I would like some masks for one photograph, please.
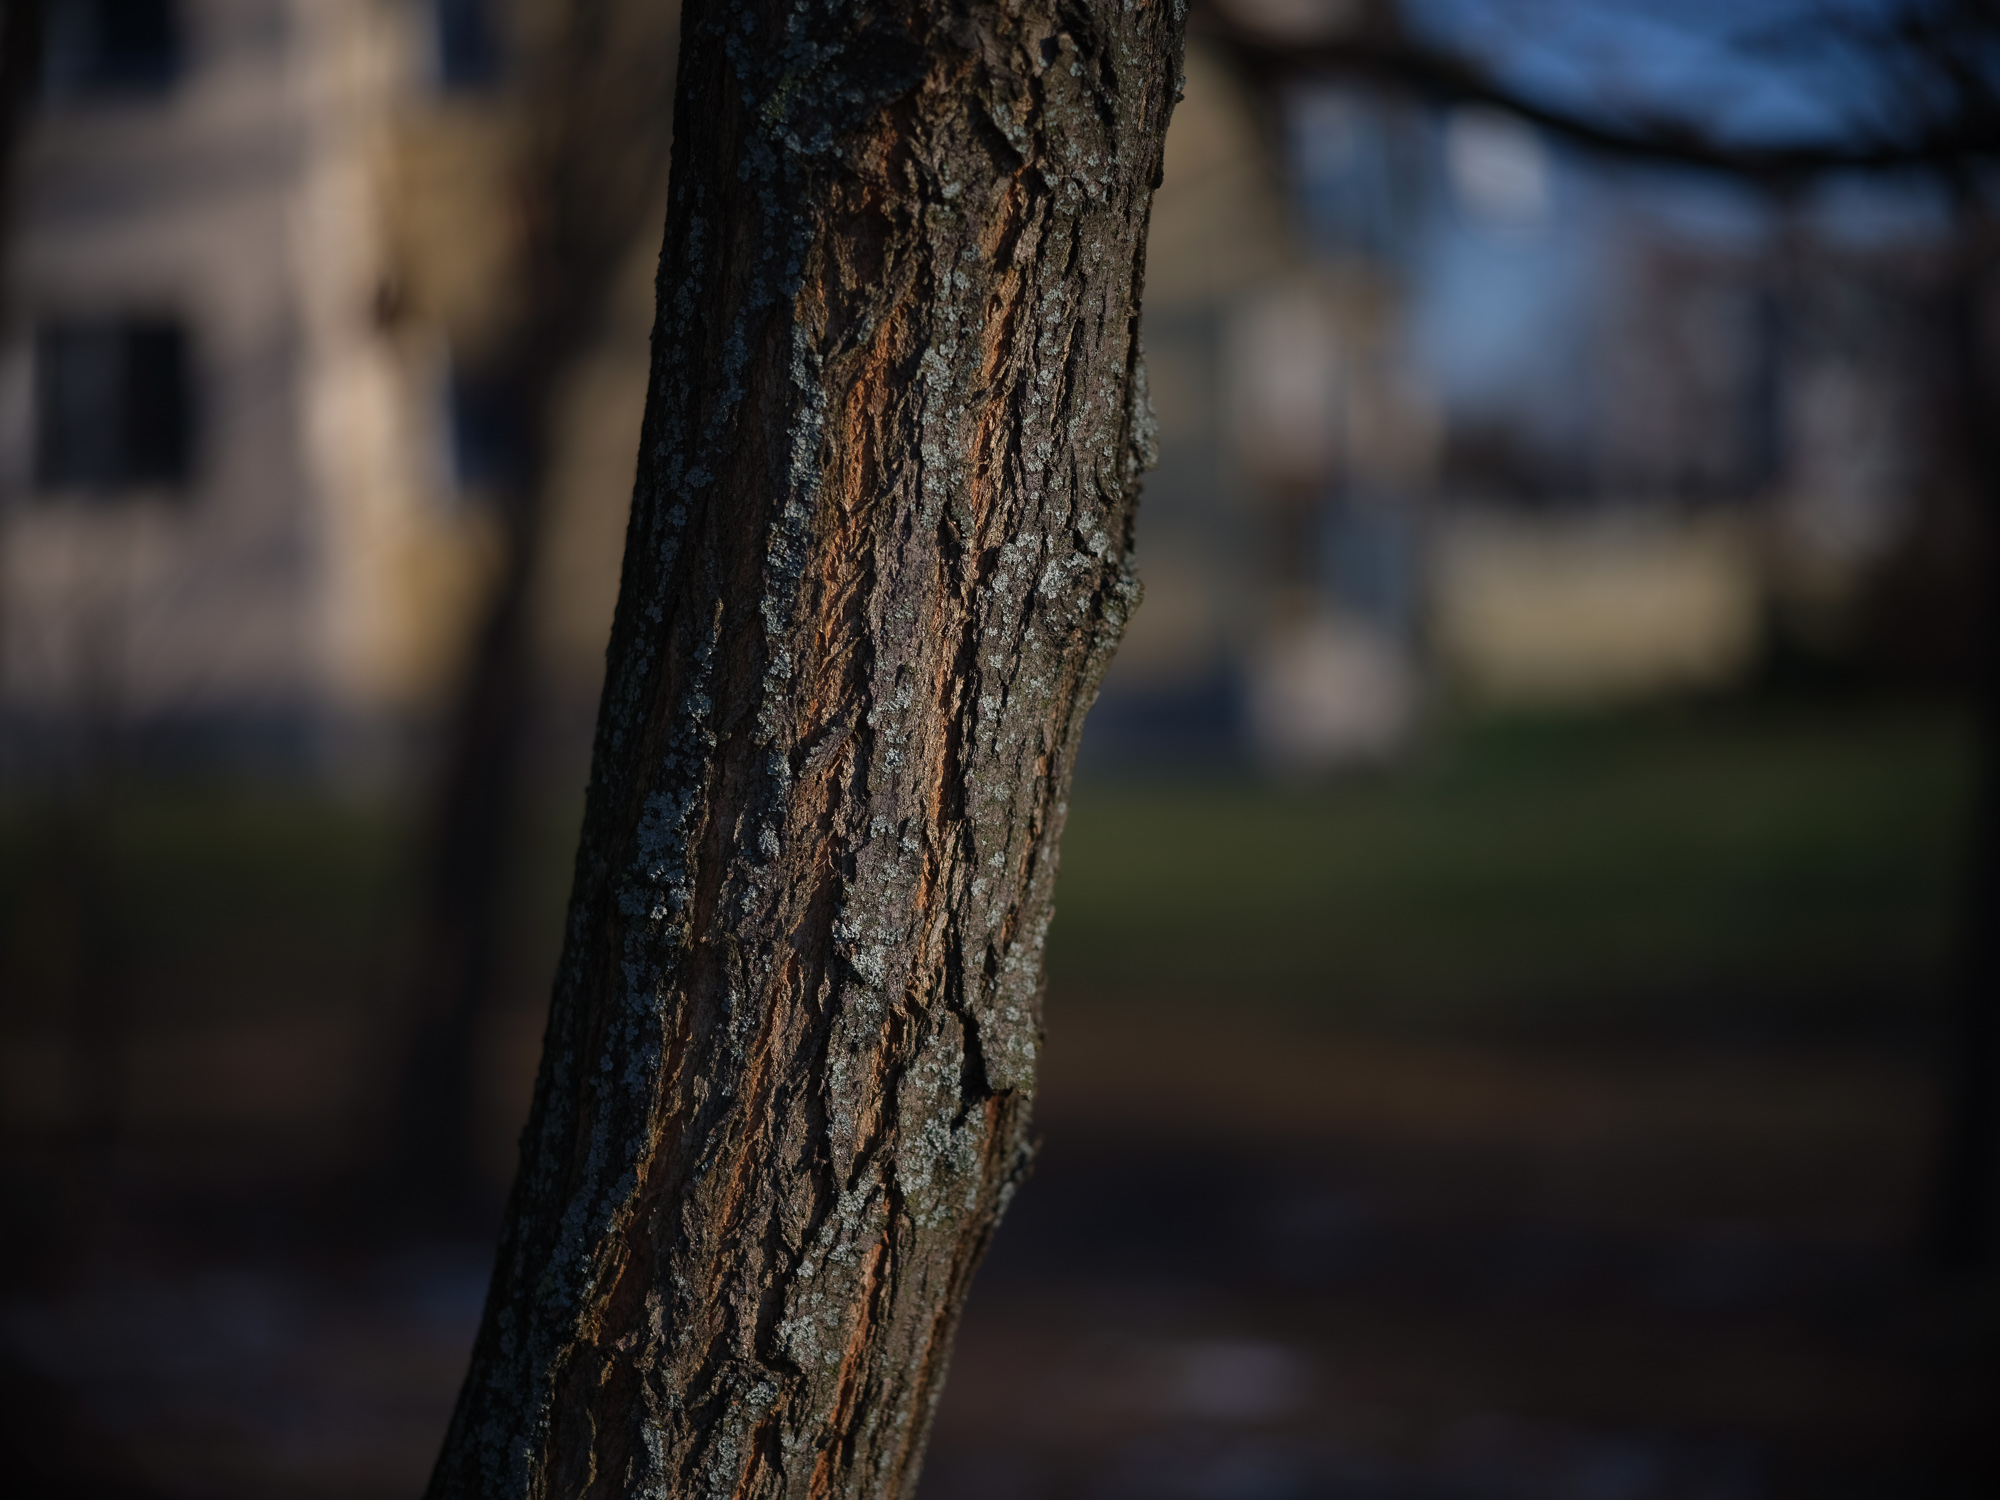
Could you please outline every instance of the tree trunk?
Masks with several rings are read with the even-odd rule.
[[[1056,845],[1083,715],[1138,590],[1126,562],[1148,434],[1137,338],[1144,231],[1178,70],[1181,14],[1169,0],[963,0],[953,8],[690,4],[683,40],[671,198],[640,465],[567,931],[539,1079],[483,1324],[431,1495],[902,1495],[910,1492],[961,1302],[998,1217],[1025,1169]]]

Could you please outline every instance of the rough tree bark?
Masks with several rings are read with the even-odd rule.
[[[570,915],[533,1107],[483,1323],[430,1495],[907,1495],[971,1273],[1025,1167],[1057,839],[1083,715],[1138,591],[1127,563],[1139,477],[1151,445],[1137,338],[1144,232],[1179,71],[1180,6],[1167,0],[977,0],[864,7],[768,3],[688,5],[651,387]]]

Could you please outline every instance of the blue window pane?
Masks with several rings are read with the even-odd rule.
[[[517,382],[505,371],[453,369],[449,394],[449,412],[454,478],[463,489],[492,489],[508,487],[518,476],[521,458],[520,425],[522,413]]]
[[[435,0],[438,73],[440,85],[449,90],[472,90],[486,87],[497,80],[500,60],[487,0]]]
[[[179,6],[172,0],[53,0],[45,20],[43,67],[46,90],[57,97],[76,94],[157,94],[169,90],[179,78],[184,61]]]
[[[129,318],[52,322],[38,328],[35,341],[36,479],[41,489],[103,492],[142,487],[183,488],[192,476],[195,426],[187,334],[179,323],[165,319]]]

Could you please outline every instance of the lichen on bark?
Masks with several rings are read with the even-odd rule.
[[[531,1116],[474,1359],[432,1481],[431,1496],[909,1494],[970,1275],[1026,1166],[1056,849],[1084,713],[1138,592],[1128,560],[1139,477],[1151,451],[1137,333],[1145,227],[1179,70],[1179,6],[1108,1],[846,5],[688,5],[649,399],[572,902]]]

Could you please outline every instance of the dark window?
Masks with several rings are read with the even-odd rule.
[[[53,0],[45,26],[45,83],[50,94],[156,94],[170,89],[180,73],[183,59],[179,9],[173,0]]]
[[[187,334],[180,324],[165,319],[135,318],[46,323],[35,336],[36,475],[39,488],[108,491],[149,486],[184,487],[192,471],[193,420]]]
[[[453,368],[449,393],[449,415],[454,476],[461,489],[503,489],[518,478],[521,459],[520,426],[521,404],[517,382],[505,371]]]
[[[447,90],[475,90],[489,86],[497,80],[500,60],[488,0],[434,0],[439,84]]]

